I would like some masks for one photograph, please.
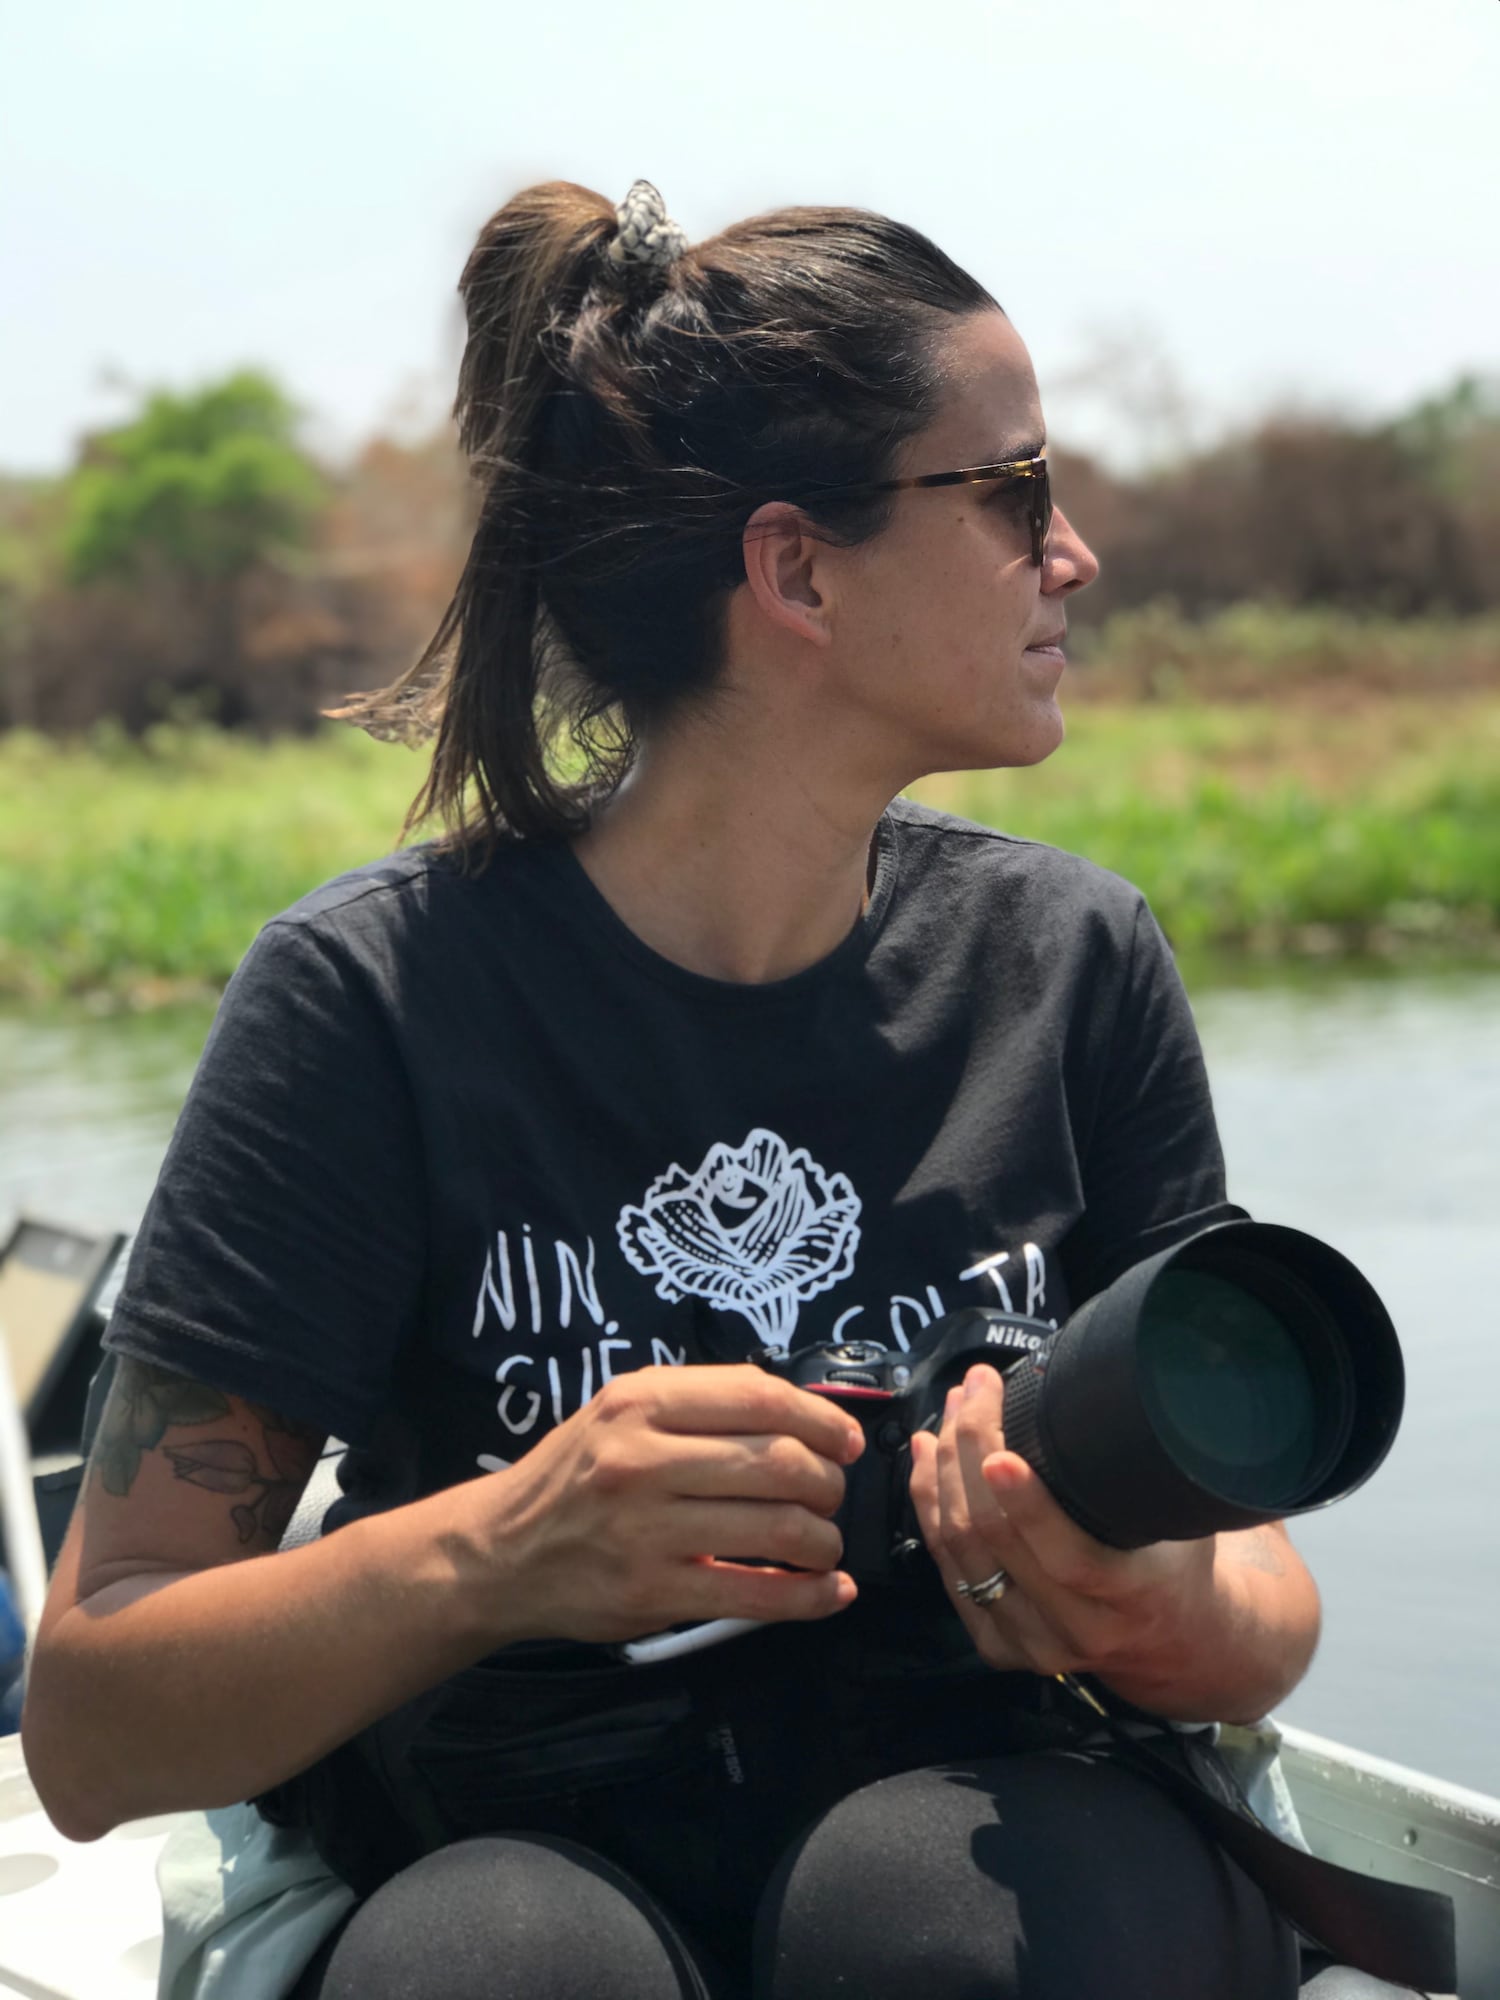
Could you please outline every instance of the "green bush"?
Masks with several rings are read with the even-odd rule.
[[[82,585],[106,576],[130,576],[150,562],[206,583],[235,577],[273,549],[302,540],[324,495],[324,481],[294,442],[295,409],[267,377],[243,370],[221,383],[190,394],[153,393],[137,419],[96,439],[91,455],[68,482],[68,512],[63,531],[64,560],[71,582]]]

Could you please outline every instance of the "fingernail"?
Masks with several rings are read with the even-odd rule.
[[[977,1369],[971,1369],[966,1376],[963,1385],[963,1395],[965,1400],[973,1399],[979,1394],[982,1387],[982,1379]]]
[[[854,1426],[847,1435],[845,1457],[847,1462],[851,1463],[859,1458],[863,1451],[865,1442],[863,1431]]]

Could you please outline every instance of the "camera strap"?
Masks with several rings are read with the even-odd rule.
[[[1179,1743],[1195,1774],[1191,1776],[1150,1740],[1136,1735],[1072,1675],[1062,1675],[1058,1681],[1092,1711],[1117,1760],[1162,1788],[1229,1854],[1293,1924],[1336,1962],[1424,1993],[1450,1995],[1457,1989],[1455,1923],[1452,1899],[1442,1893],[1378,1879],[1321,1859],[1283,1841],[1254,1814],[1216,1755],[1194,1758],[1189,1738]]]

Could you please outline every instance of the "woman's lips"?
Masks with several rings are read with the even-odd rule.
[[[1066,665],[1065,652],[1059,643],[1033,645],[1024,650],[1029,654],[1052,661],[1060,665]]]

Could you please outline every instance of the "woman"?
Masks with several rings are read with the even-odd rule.
[[[887,1993],[1268,1996],[1297,1988],[1294,1935],[1251,1883],[1154,1788],[1077,1744],[1050,1691],[1064,1669],[1177,1723],[1262,1716],[1303,1674],[1317,1634],[1316,1589],[1279,1528],[1121,1554],[1084,1536],[1005,1442],[1002,1378],[976,1367],[913,1462],[931,1590],[857,1593],[832,1519],[862,1441],[848,1417],[752,1363],[850,1330],[902,1345],[946,1310],[996,1301],[1055,1320],[1138,1259],[1239,1211],[1228,1206],[1201,1057],[1168,950],[1137,892],[1084,862],[899,802],[926,772],[1037,763],[1058,747],[1066,606],[1098,564],[1050,497],[1040,401],[1027,352],[991,296],[917,232],[861,211],[785,210],[691,248],[644,183],[622,207],[555,183],[520,194],[487,223],[461,279],[469,326],[456,414],[483,496],[472,552],[442,629],[411,674],[347,711],[377,733],[437,736],[418,814],[440,813],[447,836],[330,884],[266,928],[227,995],[141,1232],[109,1339],[123,1359],[35,1658],[25,1743],[47,1809],[76,1838],[171,1807],[220,1807],[248,1843],[276,1821],[278,1885],[316,1848],[360,1898],[296,1982],[300,1995]],[[693,1661],[627,1668],[606,1648],[679,1623],[756,1619],[764,1629]],[[282,1529],[328,1434],[351,1444],[323,1539],[277,1553]],[[261,1949],[282,1906],[250,1904]],[[342,1888],[312,1929],[342,1921]]]

